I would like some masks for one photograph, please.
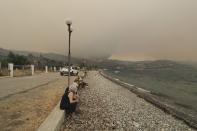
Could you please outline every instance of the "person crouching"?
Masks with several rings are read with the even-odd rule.
[[[71,112],[71,115],[74,111],[75,113],[76,108],[79,98],[77,92],[77,85],[76,84],[72,84],[69,88],[68,99],[69,97],[69,105],[67,109],[66,108],[66,113],[70,114]]]
[[[78,88],[76,87],[79,85],[74,82],[69,88],[67,88],[63,96],[62,95],[62,99],[60,105],[60,109],[65,110],[65,113],[70,115],[74,114],[72,113],[75,112],[77,106],[78,100],[79,102],[79,97],[77,92]]]

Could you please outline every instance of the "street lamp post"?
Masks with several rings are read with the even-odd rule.
[[[71,34],[73,31],[72,26],[71,28],[72,22],[69,18],[66,22],[67,26],[68,24],[69,39],[69,45],[68,58],[68,88],[70,85],[70,63],[71,55],[70,48],[71,38]]]

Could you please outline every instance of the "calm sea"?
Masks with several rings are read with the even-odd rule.
[[[171,104],[172,104],[178,108],[182,108],[188,111],[192,111],[193,113],[197,115],[197,77],[195,76],[192,77],[192,81],[191,79],[184,75],[192,75],[191,73],[189,74],[178,75],[175,71],[170,70],[166,70],[162,71],[163,70],[137,70],[123,69],[117,70],[109,69],[104,71],[104,73],[122,81],[136,86],[152,92],[154,94],[158,96],[162,99],[164,99]]]

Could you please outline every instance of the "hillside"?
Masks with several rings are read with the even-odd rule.
[[[30,55],[36,58],[40,57],[44,57],[43,58],[59,62],[61,62],[66,63],[64,62],[68,60],[68,57],[60,54],[52,53],[40,53],[36,52],[22,51],[11,50],[0,48],[0,59],[6,58],[10,51],[14,53],[15,54],[26,56],[29,56]],[[80,63],[81,61],[81,59],[75,58],[72,57],[72,62],[75,63]]]

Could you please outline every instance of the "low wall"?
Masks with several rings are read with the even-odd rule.
[[[60,101],[45,120],[40,126],[37,131],[59,131],[61,126],[62,126],[62,125],[64,121],[64,111],[59,109],[60,105]]]

